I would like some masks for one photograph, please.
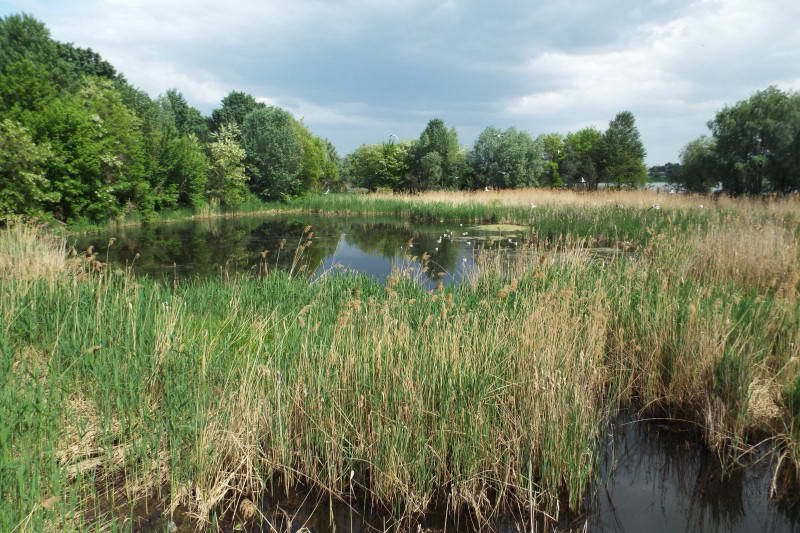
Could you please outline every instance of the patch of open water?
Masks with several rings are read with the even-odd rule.
[[[92,246],[98,260],[120,266],[131,266],[134,273],[160,277],[216,276],[223,272],[256,272],[263,267],[302,271],[314,277],[327,273],[345,270],[363,273],[383,282],[396,266],[414,268],[422,282],[433,286],[440,280],[446,284],[460,280],[473,265],[473,250],[477,243],[492,239],[498,242],[501,237],[484,232],[471,232],[467,224],[420,224],[392,219],[369,218],[360,219],[313,216],[285,216],[259,217],[243,217],[180,221],[152,226],[126,227],[111,231],[80,236],[72,243],[79,252]],[[295,258],[295,251],[309,233],[303,233],[308,226],[313,234],[311,245],[304,249],[301,257]],[[504,234],[503,246],[514,248],[518,231]],[[424,253],[429,255],[428,270],[424,272],[420,259]],[[116,240],[108,247],[112,237]]]

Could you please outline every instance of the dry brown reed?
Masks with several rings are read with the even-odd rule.
[[[472,204],[490,204],[507,206],[564,207],[614,207],[618,206],[647,209],[656,206],[667,208],[719,209],[738,209],[744,211],[760,210],[776,214],[797,213],[800,208],[800,197],[794,196],[779,198],[758,199],[748,198],[736,198],[695,194],[672,194],[647,190],[615,190],[583,191],[536,188],[522,188],[491,191],[430,191],[417,194],[402,194],[380,193],[371,194],[368,198],[401,200],[412,202],[449,204],[453,205]]]
[[[0,276],[12,276],[20,278],[29,278],[47,277],[63,272],[67,264],[66,240],[47,231],[43,227],[32,224],[15,223],[5,229],[0,230]]]

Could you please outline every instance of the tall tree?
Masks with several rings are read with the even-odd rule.
[[[53,155],[48,145],[37,145],[24,126],[8,119],[0,121],[0,221],[6,220],[16,215],[40,215],[44,213],[43,206],[59,200],[58,193],[53,191],[50,181],[45,176],[48,161]]]
[[[721,176],[724,189],[732,194],[758,194],[771,191],[785,193],[800,188],[800,93],[782,91],[772,86],[732,106],[724,107],[708,125],[716,142],[716,152],[723,169]]]
[[[603,134],[597,129],[593,127],[587,127],[575,132],[567,134],[564,140],[564,154],[559,168],[565,182],[572,185],[582,184],[589,189],[596,189],[602,165],[603,147]]]
[[[241,204],[247,196],[247,177],[245,173],[245,161],[246,153],[236,140],[238,135],[233,124],[223,124],[219,132],[211,134],[212,141],[209,145],[210,159],[210,164],[208,186],[208,195],[211,200],[225,207],[231,207]]]
[[[263,103],[259,102],[251,95],[243,92],[235,91],[231,91],[228,95],[224,97],[221,103],[221,107],[212,111],[211,122],[211,131],[218,132],[223,124],[229,123],[235,125],[244,134],[244,122],[248,114],[257,109],[266,109],[267,106]]]
[[[432,119],[428,123],[415,146],[413,171],[419,175],[419,183],[426,183],[425,188],[440,188],[454,186],[463,161],[455,128],[448,129],[442,119]],[[439,169],[435,170],[430,166],[434,161],[438,162]],[[439,158],[428,157],[431,153],[436,153]],[[435,175],[435,182],[431,181],[431,177]]]
[[[632,187],[646,183],[647,171],[644,160],[646,155],[645,149],[641,141],[633,113],[629,111],[624,111],[617,114],[611,122],[603,137],[603,162],[602,175],[608,182],[613,183],[619,187],[624,186]]]
[[[545,173],[545,161],[542,155],[543,149],[541,142],[533,139],[528,133],[511,128],[501,131],[494,127],[487,127],[480,135],[467,159],[473,175],[473,187],[489,186],[499,188],[510,188],[538,186]]]
[[[243,145],[247,153],[247,157],[250,189],[262,199],[285,199],[302,193],[305,189],[299,174],[301,167],[302,147],[295,134],[294,118],[286,111],[274,106],[256,109],[245,116],[242,134]]]
[[[181,93],[176,89],[169,89],[161,99],[163,106],[169,110],[173,115],[176,128],[181,135],[194,135],[199,139],[203,141],[207,141],[209,136],[208,123],[199,110],[189,105]]]
[[[564,157],[564,137],[558,133],[553,133],[549,134],[542,134],[536,140],[541,143],[545,160],[546,160],[545,173],[543,177],[543,184],[555,187],[563,186],[563,180],[559,170],[562,161]]]
[[[57,43],[50,38],[50,32],[42,22],[27,14],[15,14],[0,18],[0,71],[4,70],[10,64],[23,60],[28,60],[48,67],[47,75],[50,80],[57,83],[66,81],[68,68],[65,62],[61,60]]]
[[[721,177],[719,161],[716,152],[716,143],[713,139],[706,136],[702,136],[688,143],[681,151],[681,163],[679,169],[669,181],[676,183],[689,192],[707,193],[711,187],[717,184]]]
[[[345,164],[350,181],[355,185],[374,191],[380,188],[387,188],[397,191],[417,188],[415,182],[408,179],[410,174],[410,162],[412,158],[413,145],[409,143],[382,143],[361,146],[348,156]]]

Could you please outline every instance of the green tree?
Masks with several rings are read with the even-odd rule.
[[[168,109],[173,115],[176,128],[181,135],[195,135],[199,140],[206,141],[209,137],[209,132],[208,123],[199,110],[189,105],[181,93],[176,89],[169,89],[161,99],[162,105]]]
[[[42,22],[27,14],[15,14],[0,18],[0,72],[4,71],[9,65],[25,59],[44,66],[47,79],[60,87],[64,87],[75,81],[76,77],[67,64],[60,56],[58,43],[50,38],[50,32]]]
[[[629,111],[624,111],[617,114],[611,122],[603,137],[603,167],[600,172],[604,179],[618,187],[633,187],[646,184],[647,172],[644,160],[646,152],[640,138],[633,113]]]
[[[554,187],[559,187],[564,185],[563,180],[559,171],[562,160],[565,154],[564,145],[564,137],[559,133],[553,133],[549,134],[542,134],[536,140],[541,143],[543,151],[543,155],[546,162],[545,167],[545,173],[542,179],[544,184]]]
[[[539,186],[545,173],[545,161],[542,155],[543,149],[541,142],[535,140],[527,133],[512,128],[502,131],[494,127],[487,127],[479,136],[467,160],[471,168],[473,177],[472,186],[477,187],[513,188]]]
[[[142,130],[145,139],[147,172],[152,209],[160,210],[181,205],[198,207],[204,203],[204,191],[206,186],[208,165],[204,147],[194,134],[184,134],[178,129],[173,104],[167,96],[162,96],[151,106],[143,102],[144,119]]]
[[[341,169],[342,162],[334,145],[328,139],[322,140],[324,146],[326,155],[323,167],[323,177],[321,189],[339,191],[343,190],[344,186]]]
[[[439,187],[441,186],[444,173],[444,162],[441,155],[435,151],[431,151],[424,156],[420,161],[418,167],[418,177],[417,188],[421,190],[427,190]]]
[[[567,184],[585,184],[585,188],[596,189],[597,185],[603,152],[603,135],[597,128],[587,127],[575,132],[567,134],[564,140],[564,153],[559,167],[561,175]]]
[[[138,118],[122,102],[119,94],[108,81],[88,80],[76,94],[52,99],[38,111],[27,115],[29,127],[37,144],[49,143],[53,153],[46,174],[54,191],[59,193],[58,201],[50,206],[57,217],[67,219],[82,217],[101,219],[120,214],[124,206],[135,206],[147,197],[147,183],[143,177],[143,150]]]
[[[247,177],[245,171],[245,161],[246,153],[236,140],[239,136],[235,130],[236,126],[232,124],[223,124],[218,132],[211,134],[212,141],[209,145],[210,159],[210,164],[208,186],[208,195],[210,199],[226,207],[236,206],[243,202],[247,194]]]
[[[716,152],[716,143],[713,139],[706,136],[702,136],[688,144],[681,150],[681,164],[679,170],[669,181],[678,184],[687,191],[702,193],[708,192],[710,188],[717,184],[720,179],[720,167]]]
[[[725,190],[732,194],[760,194],[764,192],[787,193],[800,187],[800,93],[782,91],[772,86],[732,106],[724,107],[708,125],[716,143],[715,149],[722,171],[720,176]]]
[[[58,193],[53,191],[50,183],[45,174],[48,162],[53,155],[48,145],[36,145],[25,126],[8,119],[0,121],[0,220],[6,220],[16,215],[40,215],[44,213],[43,206],[58,200]]]
[[[267,109],[265,103],[257,102],[253,96],[243,92],[232,91],[221,101],[221,107],[212,111],[211,122],[210,120],[211,131],[218,132],[223,124],[232,123],[243,133],[245,118],[253,111],[259,109]]]
[[[110,63],[106,61],[97,53],[88,48],[84,49],[75,46],[71,43],[65,43],[55,42],[57,57],[69,65],[78,77],[85,76],[92,76],[104,78],[114,81],[123,79],[122,77]]]
[[[301,160],[299,176],[303,184],[303,189],[315,191],[319,189],[324,178],[326,167],[327,151],[327,147],[322,140],[312,134],[304,124],[300,121],[295,120],[293,124],[294,128],[294,134],[298,141],[301,147]]]
[[[286,111],[274,106],[256,109],[245,116],[242,134],[243,144],[247,154],[247,163],[250,190],[263,199],[284,199],[301,194],[305,189],[300,174],[301,167],[302,147],[295,134],[294,118]]]
[[[464,158],[459,146],[457,133],[454,127],[448,130],[442,119],[431,119],[421,134],[419,140],[415,145],[414,161],[412,171],[418,175],[417,183],[427,188],[439,188],[452,187],[456,185],[458,175],[463,167]],[[432,153],[438,154],[439,170],[434,170],[429,166],[438,158],[428,157]],[[434,182],[430,180],[433,175],[437,176]]]
[[[374,191],[381,187],[390,188],[395,191],[414,187],[414,183],[409,180],[411,154],[413,153],[413,145],[406,143],[381,143],[383,144],[362,145],[348,156],[346,164],[350,181],[355,185]]]
[[[58,97],[59,91],[56,85],[51,81],[49,72],[46,66],[27,59],[21,59],[5,66],[0,72],[0,113],[7,117],[23,120],[26,112],[40,110],[52,99]]]

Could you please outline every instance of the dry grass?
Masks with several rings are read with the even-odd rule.
[[[711,209],[740,209],[744,211],[765,210],[774,213],[797,213],[800,208],[800,197],[791,197],[766,201],[760,199],[720,197],[713,199],[707,195],[676,194],[660,193],[648,190],[605,190],[581,192],[582,191],[533,188],[526,189],[508,189],[493,191],[431,191],[413,195],[378,193],[369,195],[369,198],[398,200],[425,203],[439,203],[455,205],[472,204],[487,204],[528,207],[532,204],[538,207],[599,207],[620,206],[646,209],[656,205],[666,208],[696,208]]]
[[[0,232],[0,276],[11,276],[28,279],[42,277],[48,277],[63,272],[67,264],[66,247],[66,239],[48,233],[43,227],[27,224],[14,224]]]

